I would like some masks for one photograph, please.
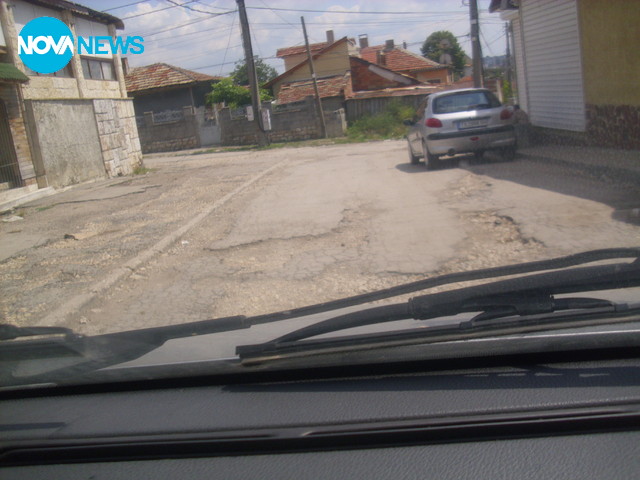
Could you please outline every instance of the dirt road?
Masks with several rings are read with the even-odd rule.
[[[616,219],[616,210],[638,202],[638,190],[607,183],[561,167],[526,161],[469,165],[468,160],[431,172],[408,163],[404,142],[389,141],[364,144],[181,156],[159,156],[146,159],[149,174],[82,185],[18,209],[24,220],[0,224],[0,313],[7,322],[23,325],[59,324],[90,334],[198,320],[241,313],[249,315],[285,309],[377,289],[439,273],[539,259],[596,248],[637,245],[640,238],[640,227]]]

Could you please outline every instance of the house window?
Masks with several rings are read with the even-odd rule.
[[[81,60],[84,78],[88,79],[105,80],[115,80],[115,75],[113,62],[110,60],[101,60],[86,58],[82,58]]]
[[[27,75],[31,76],[54,77],[69,78],[73,78],[73,74],[72,69],[70,63],[62,69],[53,73],[45,74],[34,71],[25,65],[24,65]]]

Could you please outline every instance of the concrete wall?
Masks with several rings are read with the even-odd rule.
[[[136,127],[134,110],[131,100],[124,99],[80,100],[58,99],[60,100],[26,100],[25,104],[29,129],[33,147],[33,164],[45,181],[43,186],[61,187],[93,179],[130,174],[138,166],[142,165],[142,155]]]
[[[34,153],[45,170],[48,185],[59,187],[106,176],[92,102],[80,100],[54,100],[50,101],[36,100],[26,100],[26,109],[34,145]]]
[[[313,97],[308,97],[305,102],[295,108],[291,108],[283,111],[274,112],[268,103],[264,107],[271,110],[271,119],[272,129],[269,133],[269,137],[272,142],[281,142],[296,141],[320,138],[320,125],[316,113]],[[221,131],[221,144],[226,145],[252,145],[258,143],[258,130],[256,122],[250,122],[245,117],[232,119],[230,110],[226,108],[219,113],[219,123]],[[343,136],[346,125],[343,111],[339,113],[326,111],[325,116],[325,121],[329,135],[334,137]]]
[[[143,122],[138,124],[138,130],[143,153],[147,153],[182,150],[183,149],[196,148],[200,146],[199,131],[199,127],[194,110],[190,107],[183,108],[183,117],[179,120],[169,122],[159,123],[154,120],[154,116],[152,112],[145,113]]]

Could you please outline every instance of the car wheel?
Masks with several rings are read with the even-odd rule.
[[[427,169],[429,170],[433,170],[437,168],[437,167],[439,156],[431,154],[428,150],[428,149],[425,143],[423,143],[423,148],[425,164]]]
[[[516,154],[516,148],[515,146],[512,146],[508,147],[504,147],[501,151],[502,160],[505,161],[511,161],[515,160]]]
[[[420,157],[414,155],[409,139],[407,139],[407,143],[409,155],[410,162],[413,166],[419,164],[420,158]]]
[[[484,155],[484,150],[478,150],[474,152],[474,161],[475,163],[479,163],[482,162]]]

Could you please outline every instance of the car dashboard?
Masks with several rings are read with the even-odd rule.
[[[4,479],[25,478],[368,478],[637,478],[640,468],[640,365],[636,348],[572,355],[554,354],[499,357],[388,365],[381,368],[367,368],[289,372],[229,378],[170,379],[161,382],[5,392],[0,400],[1,455],[0,474]]]

